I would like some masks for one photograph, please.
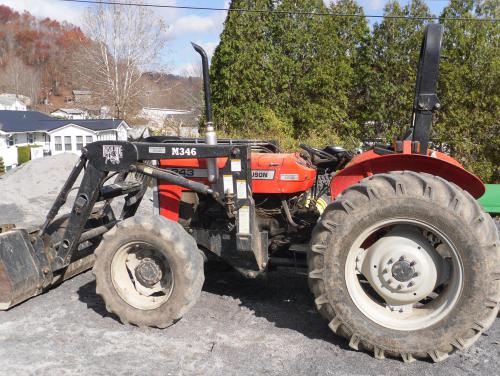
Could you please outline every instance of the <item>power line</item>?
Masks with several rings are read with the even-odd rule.
[[[303,11],[268,10],[264,9],[227,8],[215,7],[189,6],[170,5],[141,3],[131,3],[115,1],[83,0],[58,0],[65,2],[109,5],[113,5],[142,7],[192,10],[221,11],[232,12],[263,13],[293,15],[328,16],[333,17],[362,18],[374,18],[393,19],[416,20],[433,20],[456,21],[487,22],[496,22],[500,21],[500,18],[477,18],[455,17],[449,17],[449,18],[433,16],[426,17],[410,16],[386,15],[371,15],[340,13],[311,12]]]

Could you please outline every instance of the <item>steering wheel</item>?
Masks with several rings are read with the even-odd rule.
[[[306,151],[312,156],[315,156],[321,159],[321,162],[333,161],[337,159],[336,158],[330,154],[319,149],[310,146],[305,144],[300,144],[299,146]]]

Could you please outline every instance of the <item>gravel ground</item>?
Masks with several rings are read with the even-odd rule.
[[[246,280],[237,273],[219,265],[208,265],[206,273],[206,281],[200,300],[184,318],[168,329],[141,329],[120,324],[115,317],[107,313],[101,301],[95,294],[95,282],[91,271],[73,278],[59,287],[0,314],[0,375],[63,375],[67,374],[104,375],[116,374],[123,375],[286,375],[304,374],[313,375],[498,375],[500,367],[500,320],[469,350],[453,355],[447,360],[438,364],[422,361],[407,365],[401,361],[390,359],[380,362],[367,353],[352,351],[344,340],[332,334],[324,321],[317,313],[304,275],[295,273],[293,269],[282,269],[257,280]],[[7,183],[11,178],[0,179],[0,223],[13,222],[31,225],[41,222],[48,206],[57,193],[57,189],[45,189],[51,184],[39,181],[13,199],[16,188]],[[51,169],[47,172],[54,186],[59,188],[73,162],[53,173]],[[27,176],[28,166],[24,167],[23,184],[30,184]],[[69,159],[61,159],[45,163],[67,163]],[[145,200],[146,213],[150,208],[150,201]]]

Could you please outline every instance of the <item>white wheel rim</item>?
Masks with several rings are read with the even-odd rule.
[[[413,219],[400,218],[383,221],[368,228],[354,241],[347,258],[345,268],[345,279],[347,288],[354,303],[361,312],[372,321],[387,328],[406,331],[422,329],[433,325],[445,317],[455,305],[463,289],[463,265],[456,248],[446,236],[432,225]],[[392,228],[390,232],[365,248],[361,248],[367,238],[384,228]],[[437,250],[422,234],[429,234],[439,245]]]
[[[174,278],[167,259],[163,253],[150,244],[145,242],[131,242],[122,246],[115,254],[111,263],[111,279],[114,287],[120,297],[128,304],[138,309],[145,310],[150,310],[158,308],[168,300],[172,292],[174,284]],[[159,277],[155,280],[148,284],[141,277],[140,271],[148,267],[153,267]]]

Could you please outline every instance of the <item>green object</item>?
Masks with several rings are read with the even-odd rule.
[[[486,184],[486,193],[478,200],[486,212],[496,214],[500,214],[500,184]]]
[[[23,165],[21,164],[25,163],[31,159],[30,153],[30,149],[31,149],[29,145],[25,145],[27,146],[21,146],[17,148],[18,156],[18,165]]]
[[[255,9],[275,10],[282,13],[265,13],[229,12],[221,36],[221,40],[213,56],[211,71],[214,116],[220,130],[238,137],[274,137],[286,145],[289,141],[310,139],[313,133],[321,135],[323,139],[328,135],[346,136],[347,140],[355,138],[358,132],[356,124],[351,118],[355,103],[365,98],[359,92],[359,62],[369,31],[367,20],[362,18],[347,19],[301,15],[288,16],[286,12],[361,13],[361,9],[350,0],[342,0],[328,7],[320,0],[285,0],[278,2],[256,0],[251,3]],[[247,8],[249,2],[245,0],[232,0],[231,9]],[[273,124],[277,126],[274,134],[269,134],[269,127]]]
[[[2,157],[0,157],[0,174],[3,174],[5,171],[5,166],[4,161]]]
[[[20,165],[31,160],[31,148],[36,148],[41,146],[39,145],[26,145],[24,146],[20,146],[16,149],[18,149],[18,165]]]

